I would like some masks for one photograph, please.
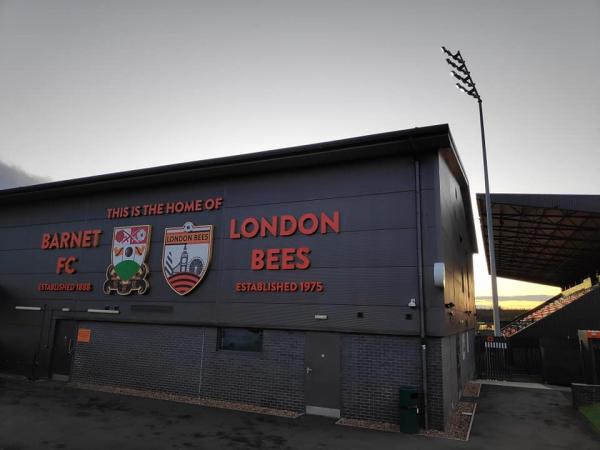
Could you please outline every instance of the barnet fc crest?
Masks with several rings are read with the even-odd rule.
[[[213,225],[194,225],[190,221],[179,227],[165,228],[162,264],[163,273],[168,284],[178,295],[186,295],[199,285],[206,273],[211,260],[213,236]]]
[[[148,278],[150,271],[146,261],[149,251],[150,245],[151,225],[119,227],[113,228],[113,238],[111,252],[111,262],[106,271],[106,280],[103,287],[104,293],[109,294],[114,291],[120,295],[128,295],[132,293],[145,294],[149,288]]]

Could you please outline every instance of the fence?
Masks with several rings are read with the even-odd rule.
[[[476,336],[476,365],[479,378],[501,380],[531,380],[540,381],[542,377],[542,358],[538,339],[530,339],[510,340],[503,336]]]

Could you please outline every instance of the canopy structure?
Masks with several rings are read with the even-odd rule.
[[[574,285],[589,276],[597,273],[600,268],[600,196],[592,195],[503,194],[491,194],[492,212],[497,273],[501,277],[563,287]],[[484,194],[477,194],[477,203],[486,254],[489,266],[489,251],[487,239],[487,220]]]

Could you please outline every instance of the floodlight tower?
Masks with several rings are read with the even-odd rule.
[[[496,274],[496,267],[494,243],[493,230],[493,225],[489,187],[489,182],[487,162],[487,156],[484,127],[482,104],[482,100],[467,68],[466,63],[459,51],[453,54],[446,48],[442,45],[441,49],[447,57],[446,61],[452,68],[451,75],[459,81],[456,84],[457,88],[477,100],[479,108],[479,113],[482,145],[485,185],[486,214],[487,224],[489,265],[492,282],[493,315],[494,327],[494,336],[501,336]]]

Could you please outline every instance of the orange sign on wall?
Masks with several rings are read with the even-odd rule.
[[[600,331],[587,331],[587,337],[589,338],[596,339],[600,339]]]
[[[83,328],[79,328],[78,331],[77,338],[77,342],[80,343],[89,343],[91,339],[91,329]]]

